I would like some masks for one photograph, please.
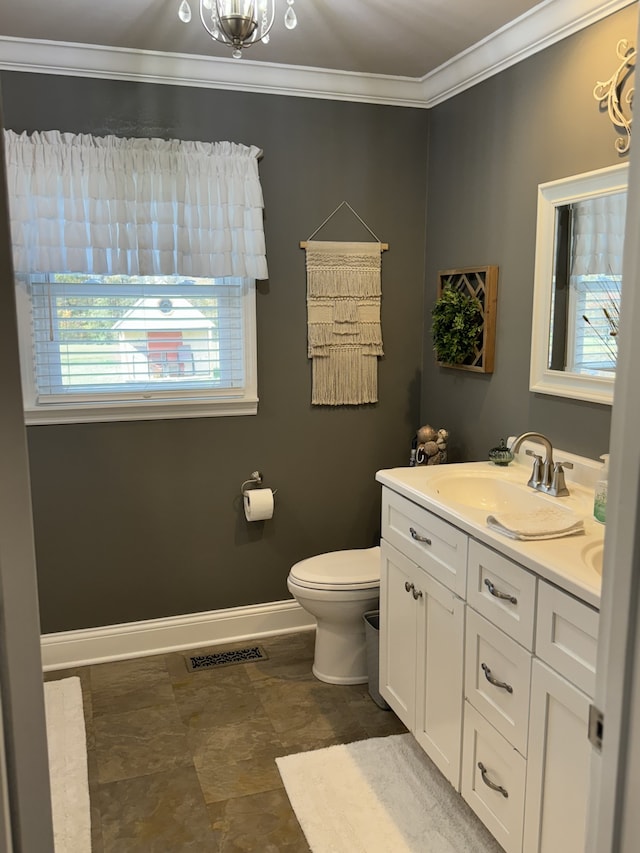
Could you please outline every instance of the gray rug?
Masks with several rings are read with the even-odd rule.
[[[291,803],[313,853],[503,853],[502,849],[459,796],[429,760],[411,735],[405,734],[366,740],[278,758],[276,761]]]

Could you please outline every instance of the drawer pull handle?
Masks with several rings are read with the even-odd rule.
[[[518,602],[517,598],[507,593],[503,593],[497,589],[490,579],[484,578],[484,583],[487,587],[491,595],[502,600],[507,601],[515,606]]]
[[[410,527],[409,530],[411,537],[416,541],[427,544],[428,545],[432,545],[432,540],[417,533],[417,531],[412,527]]]
[[[513,694],[513,687],[509,684],[505,682],[498,681],[491,673],[491,671],[487,664],[483,662],[480,666],[483,670],[487,681],[493,685],[499,688],[506,690],[509,694]]]
[[[489,788],[502,794],[504,798],[508,798],[508,791],[503,787],[493,782],[489,779],[487,775],[487,771],[482,762],[478,762],[478,767],[481,773],[482,780]]]
[[[405,581],[404,587],[407,592],[411,592],[414,588],[414,584],[409,582],[410,581]]]

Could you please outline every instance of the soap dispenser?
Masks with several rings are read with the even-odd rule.
[[[599,457],[603,462],[603,469],[600,478],[595,486],[594,503],[594,518],[598,521],[604,524],[606,521],[606,511],[608,484],[609,454],[604,454]]]

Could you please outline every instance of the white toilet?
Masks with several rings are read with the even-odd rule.
[[[380,547],[376,546],[371,548],[339,551],[322,554],[298,562],[291,568],[287,581],[288,589],[301,606],[317,619],[313,674],[321,681],[336,684],[355,684],[368,682],[364,615],[367,611],[378,609],[380,581]]]

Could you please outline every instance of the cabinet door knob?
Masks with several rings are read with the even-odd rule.
[[[418,600],[418,599],[423,597],[423,593],[421,590],[417,590],[414,588],[412,592],[412,593],[414,600]]]
[[[499,599],[507,601],[512,604],[516,605],[518,603],[517,598],[507,593],[502,592],[497,589],[490,579],[484,578],[484,583],[487,587],[490,594],[495,597]]]
[[[405,581],[404,587],[407,592],[411,592],[414,588],[414,584],[409,582],[410,581]]]
[[[497,680],[491,673],[491,671],[487,664],[483,662],[480,666],[483,670],[487,681],[493,685],[499,688],[506,690],[509,694],[513,694],[513,687],[508,683]]]
[[[413,527],[410,527],[409,530],[411,536],[415,541],[430,545],[432,544],[431,539],[430,539],[419,534],[417,532]]]
[[[487,771],[482,762],[478,762],[478,768],[481,772],[482,780],[489,788],[502,794],[504,798],[508,798],[508,791],[503,787],[493,782],[489,779],[487,775]]]

